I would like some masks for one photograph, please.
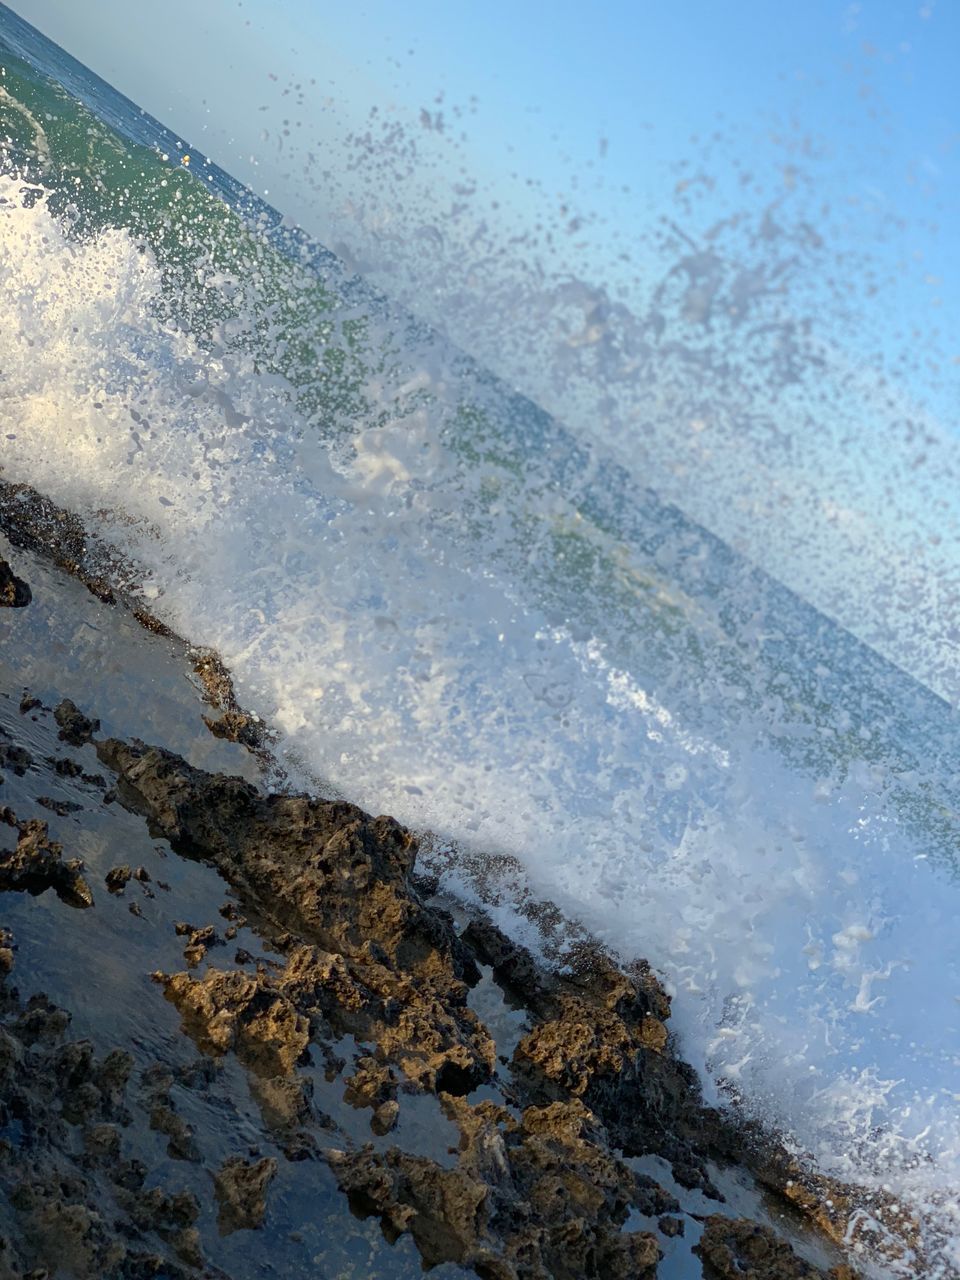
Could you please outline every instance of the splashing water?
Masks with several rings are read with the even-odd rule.
[[[532,885],[626,956],[646,955],[669,978],[684,1049],[713,1091],[721,1080],[836,1175],[890,1188],[920,1211],[941,1275],[960,1265],[957,999],[956,772],[952,673],[937,635],[884,628],[884,608],[911,589],[905,553],[885,562],[889,591],[854,637],[843,629],[837,577],[814,581],[827,538],[792,576],[822,613],[730,548],[750,535],[750,503],[797,499],[768,560],[775,569],[812,504],[835,503],[840,544],[868,536],[839,506],[858,483],[856,462],[818,487],[814,475],[836,451],[826,438],[792,471],[773,461],[783,442],[769,421],[745,431],[741,419],[754,403],[746,365],[720,369],[716,337],[691,340],[706,313],[766,306],[776,271],[684,247],[653,301],[673,340],[654,341],[654,324],[573,280],[541,290],[538,301],[558,324],[522,354],[556,378],[527,387],[548,410],[565,401],[565,423],[515,393],[444,338],[349,278],[328,254],[225,203],[222,179],[172,169],[154,149],[108,129],[60,90],[57,121],[46,121],[34,98],[57,91],[9,58],[2,106],[9,148],[0,185],[0,418],[3,468],[75,510],[139,565],[150,608],[187,638],[217,647],[234,673],[240,699],[281,731],[280,752],[367,808],[389,812],[471,856],[512,854]],[[784,318],[738,355],[773,379],[794,359],[829,358],[824,340],[786,335]],[[771,212],[756,244],[817,252],[811,231],[784,231]],[[459,322],[483,352],[491,317],[510,313],[505,296]],[[836,437],[864,375],[848,369],[834,403]],[[649,412],[638,438],[625,427],[636,387],[647,386]],[[922,589],[947,591],[952,580],[930,552]],[[941,478],[952,479],[956,455],[942,438],[932,445]],[[66,182],[79,135],[86,138],[81,183]],[[751,478],[731,510],[732,458]],[[911,655],[922,685],[894,665]],[[706,405],[703,379],[724,377]]]

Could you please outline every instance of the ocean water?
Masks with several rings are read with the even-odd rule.
[[[0,7],[0,466],[73,509],[131,560],[150,608],[188,639],[217,647],[234,673],[239,697],[280,732],[278,751],[294,774],[429,833],[448,887],[471,896],[470,867],[510,854],[530,886],[625,955],[649,957],[675,994],[674,1023],[711,1099],[735,1093],[831,1174],[892,1190],[921,1216],[929,1276],[954,1276],[960,1268],[960,1026],[957,729],[948,665],[927,630],[853,635],[831,593],[793,590],[734,547],[733,532],[669,480],[670,432],[636,439],[520,394],[471,354],[364,280],[171,134]],[[610,365],[577,366],[578,406],[601,403]],[[529,933],[505,890],[499,912],[506,928]],[[684,407],[683,451],[703,433]],[[670,301],[665,290],[663,366],[670,366]],[[596,299],[562,299],[599,324]],[[720,506],[722,473],[704,456]]]

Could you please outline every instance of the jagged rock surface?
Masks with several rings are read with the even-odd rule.
[[[17,830],[16,848],[5,851],[0,848],[0,891],[24,891],[38,895],[51,887],[60,899],[71,906],[83,908],[93,906],[93,895],[82,874],[83,862],[79,859],[63,860],[63,845],[50,839],[47,824],[36,819],[20,821],[9,807],[0,808],[0,822]]]
[[[284,982],[293,987],[315,1016],[334,1022],[340,1031],[373,1038],[411,1080],[427,1087],[462,1093],[489,1079],[493,1069],[494,1043],[467,1004],[468,984],[478,978],[477,965],[442,915],[427,909],[410,881],[416,846],[412,836],[391,818],[371,818],[352,805],[291,795],[264,796],[244,780],[203,773],[159,748],[109,739],[97,744],[100,758],[120,775],[128,796],[179,851],[211,861],[231,884],[275,925],[313,946],[292,955]],[[189,989],[181,983],[172,994],[184,996]]]
[[[190,1192],[169,1193],[146,1188],[147,1166],[127,1150],[126,1130],[132,1119],[127,1096],[133,1060],[128,1051],[117,1049],[98,1059],[89,1041],[69,1038],[71,1016],[38,993],[23,1002],[7,978],[13,966],[12,939],[4,934],[0,947],[0,1128],[20,1133],[18,1141],[0,1140],[0,1194],[16,1215],[17,1233],[7,1240],[0,1236],[0,1276],[21,1280],[62,1274],[84,1280],[141,1280],[145,1277],[196,1280],[202,1266],[206,1277],[228,1280],[224,1272],[204,1265],[194,1226],[200,1207]]]
[[[735,1219],[714,1215],[706,1220],[704,1232],[696,1251],[713,1271],[718,1280],[855,1280],[855,1273],[847,1266],[836,1267],[826,1272],[799,1257],[789,1245],[768,1228],[749,1220]]]
[[[0,607],[23,608],[31,603],[32,595],[29,585],[15,574],[6,560],[0,557]]]
[[[63,741],[77,750],[92,741],[103,763],[117,775],[115,796],[181,855],[217,868],[236,899],[220,907],[229,939],[252,920],[269,949],[269,959],[226,947],[218,929],[187,909],[164,925],[181,939],[190,969],[153,975],[211,1069],[231,1055],[244,1068],[265,1139],[206,1166],[202,1132],[167,1066],[144,1072],[135,1100],[174,1168],[208,1177],[222,1235],[270,1226],[271,1184],[286,1161],[325,1162],[357,1214],[376,1217],[389,1239],[408,1233],[427,1267],[449,1262],[494,1280],[655,1277],[661,1245],[683,1233],[682,1204],[623,1157],[652,1154],[669,1161],[676,1183],[722,1200],[710,1177],[709,1161],[743,1163],[834,1236],[857,1208],[853,1198],[824,1205],[833,1184],[815,1182],[776,1145],[703,1105],[695,1074],[675,1054],[667,1031],[671,1002],[648,966],[620,967],[602,948],[579,942],[568,951],[562,971],[549,969],[481,916],[462,930],[418,886],[414,837],[389,818],[373,818],[351,805],[295,795],[266,795],[242,779],[203,772],[170,752],[139,743],[96,739],[98,722],[67,701],[53,713]],[[61,1244],[45,1244],[51,1263],[71,1275],[215,1275],[203,1258],[197,1222],[203,1206],[188,1194],[145,1192],[135,1159],[124,1149],[129,1100],[112,1116],[96,1102],[83,1051],[71,1068],[77,1094],[59,1108],[65,1124],[83,1124],[83,1159],[110,1183],[110,1223],[95,1220],[102,1209],[90,1181],[74,1184],[59,1170],[58,1193],[40,1186],[17,1195],[16,1213],[41,1242],[62,1216]],[[7,852],[8,889],[55,888],[67,902],[90,896],[78,861],[67,862],[42,822],[23,823],[6,810],[18,847]],[[498,1064],[494,1039],[469,1002],[484,966],[526,1022]],[[771,1280],[822,1273],[786,1270],[779,1237],[765,1255],[762,1238],[715,1229],[717,1258],[738,1239],[731,1265],[756,1267]],[[408,1098],[423,1094],[454,1136],[447,1154],[407,1148],[403,1122]],[[104,871],[106,908],[126,890],[151,895],[152,875],[131,856]],[[20,1257],[18,1239],[7,1243],[12,1276],[41,1254]],[[64,780],[86,779],[76,762],[49,761]],[[139,1272],[118,1249],[136,1242]],[[154,1254],[166,1270],[149,1272]]]

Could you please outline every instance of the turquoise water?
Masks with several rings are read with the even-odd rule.
[[[957,1261],[951,1206],[960,1177],[954,1095],[960,1042],[956,1028],[956,720],[951,706],[639,481],[644,461],[555,419],[361,280],[194,150],[0,8],[0,271],[8,315],[0,336],[0,461],[9,477],[28,480],[75,510],[139,564],[149,607],[191,640],[217,646],[235,674],[241,699],[276,726],[287,762],[323,785],[432,833],[452,888],[471,893],[468,866],[488,853],[516,857],[531,885],[625,953],[649,956],[673,986],[684,1047],[713,1093],[729,1084],[834,1173],[889,1185],[920,1206],[943,1276]],[[505,890],[502,921],[520,930]]]

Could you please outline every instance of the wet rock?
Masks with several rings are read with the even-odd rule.
[[[281,991],[263,974],[251,975],[239,971],[223,972],[209,969],[202,979],[193,979],[186,972],[173,975],[156,974],[155,978],[163,985],[166,996],[181,1013],[186,1031],[202,1049],[219,1054],[232,1050],[255,1071],[266,1077],[289,1074],[309,1043],[309,1021]]]
[[[201,717],[214,737],[238,743],[254,750],[258,749],[263,745],[265,738],[265,730],[262,722],[250,715],[238,710],[230,710],[215,719],[205,716]]]
[[[210,705],[220,708],[230,708],[236,705],[232,679],[229,671],[219,656],[212,650],[196,650],[193,655],[192,667],[199,679],[206,700]]]
[[[308,1077],[299,1076],[251,1077],[251,1091],[259,1105],[266,1127],[276,1133],[289,1137],[291,1131],[308,1121],[312,1115],[313,1083]]]
[[[702,1237],[695,1250],[719,1280],[855,1280],[855,1273],[846,1267],[825,1272],[798,1256],[787,1242],[777,1237],[772,1230],[749,1220],[727,1218],[715,1214],[707,1219]]]
[[[654,1235],[622,1229],[632,1211],[661,1222],[664,1236],[683,1233],[676,1200],[613,1154],[656,1154],[670,1162],[677,1183],[720,1199],[709,1177],[708,1160],[745,1162],[744,1142],[720,1113],[704,1106],[695,1072],[674,1056],[667,1031],[670,1001],[648,965],[620,966],[601,948],[582,940],[566,949],[561,970],[551,971],[486,920],[472,921],[458,938],[450,917],[425,900],[415,883],[415,840],[390,818],[371,818],[353,806],[296,795],[264,795],[241,779],[208,774],[157,748],[110,739],[96,744],[101,760],[119,775],[118,795],[179,853],[218,868],[238,900],[220,908],[236,930],[248,912],[280,961],[260,962],[255,972],[209,968],[202,976],[157,974],[186,1031],[205,1054],[235,1053],[251,1072],[251,1089],[277,1147],[291,1160],[316,1160],[322,1153],[306,1126],[322,1123],[298,1069],[314,1043],[331,1077],[345,1067],[335,1048],[345,1035],[368,1047],[345,1082],[345,1101],[372,1109],[371,1128],[381,1139],[397,1125],[399,1090],[433,1090],[462,1136],[455,1164],[394,1148],[328,1153],[329,1163],[357,1210],[376,1214],[388,1233],[410,1232],[427,1267],[448,1260],[488,1277],[653,1277],[659,1253]],[[516,1111],[486,1103],[470,1106],[463,1096],[493,1078],[494,1042],[466,1001],[480,962],[489,966],[512,1006],[524,1008],[530,1020],[501,1083]],[[177,924],[190,964],[199,963],[218,935],[185,922]],[[261,1220],[229,1209],[233,1192],[219,1174],[222,1224]],[[241,1182],[262,1168],[237,1158],[229,1167]],[[255,964],[250,952],[240,949],[235,963]],[[172,1132],[171,1110],[157,1117]]]
[[[468,945],[481,962],[491,966],[496,981],[507,992],[520,997],[523,1003],[538,1004],[546,995],[545,975],[527,948],[515,943],[501,930],[490,921],[479,918],[469,922],[461,936],[462,941]]]
[[[0,480],[0,528],[12,545],[36,553],[77,579],[100,600],[112,604],[117,598],[108,578],[115,575],[131,578],[129,566],[124,566],[122,558],[114,549],[101,546],[96,540],[88,537],[80,520],[26,484],[16,484]]]
[[[206,703],[220,710],[222,714],[215,719],[203,715],[203,721],[214,736],[226,740],[236,742],[255,752],[261,751],[270,736],[263,722],[256,716],[243,710],[236,698],[230,673],[216,653],[210,650],[194,651],[192,666],[200,682]]]
[[[182,1228],[169,1234],[168,1239],[180,1259],[190,1267],[199,1268],[203,1267],[204,1258],[201,1246],[200,1234],[197,1228],[192,1226]]]
[[[170,1193],[157,1186],[148,1190],[139,1187],[118,1197],[131,1225],[143,1233],[151,1232],[171,1246],[175,1253],[181,1256],[185,1245],[189,1257],[198,1256],[199,1238],[194,1226],[200,1214],[200,1205],[193,1192],[183,1191]],[[191,1274],[182,1267],[175,1266],[171,1274],[179,1277]],[[166,1276],[170,1263],[166,1262],[162,1270],[155,1274]]]
[[[288,961],[289,981],[299,980],[301,993],[321,1019],[327,1019],[341,1031],[376,1040],[409,1079],[424,1087],[463,1093],[490,1078],[495,1056],[493,1042],[467,1003],[468,984],[479,979],[476,964],[446,919],[425,906],[410,881],[417,846],[411,834],[390,818],[371,818],[352,805],[292,795],[264,796],[242,779],[206,774],[159,748],[108,740],[97,745],[102,760],[120,774],[128,801],[144,812],[180,852],[212,862],[257,914],[298,940],[315,944],[314,952],[299,950],[299,979]]]
[[[144,1091],[149,1109],[149,1124],[151,1129],[168,1137],[167,1152],[169,1158],[194,1162],[199,1161],[200,1155],[191,1127],[177,1114],[170,1091],[174,1078],[171,1072],[163,1067],[157,1065],[143,1074]]]
[[[167,1251],[167,1240],[195,1218],[199,1208],[191,1196],[142,1191],[147,1166],[121,1157],[123,1128],[131,1122],[123,1096],[133,1060],[121,1049],[98,1059],[90,1042],[67,1040],[70,1016],[37,994],[22,1005],[15,991],[0,982],[0,1113],[5,1124],[11,1116],[21,1137],[14,1150],[6,1142],[0,1150],[0,1192],[7,1222],[13,1220],[15,1246],[0,1246],[0,1273],[21,1278],[61,1275],[83,1280],[141,1280],[148,1276],[185,1280],[195,1275]]]
[[[92,737],[100,728],[100,720],[90,719],[83,715],[71,700],[65,699],[54,709],[54,717],[60,729],[59,738],[78,748],[90,741]]]
[[[223,1235],[242,1229],[256,1229],[262,1225],[266,1210],[266,1191],[277,1170],[277,1161],[271,1157],[265,1157],[255,1163],[249,1163],[238,1156],[232,1156],[225,1161],[215,1176],[215,1192],[219,1205],[218,1224]]]
[[[177,639],[176,634],[161,620],[144,607],[141,601],[134,599],[131,610],[134,617],[146,631],[158,636],[171,639]]]
[[[188,943],[184,950],[184,957],[189,967],[194,968],[202,961],[210,947],[224,945],[224,941],[219,936],[213,926],[208,926],[198,929],[193,929],[189,931]],[[176,931],[180,931],[179,924]]]
[[[14,1192],[13,1201],[23,1225],[24,1235],[23,1243],[34,1253],[40,1253],[48,1267],[57,1272],[83,1276],[118,1274],[126,1256],[126,1250],[120,1241],[112,1238],[108,1226],[94,1207],[76,1200],[80,1187],[70,1180],[64,1188],[44,1179],[21,1183]]]
[[[121,894],[132,877],[132,872],[129,864],[123,864],[109,870],[105,877],[105,882],[109,892],[113,894]]]
[[[0,527],[13,545],[37,553],[49,556],[69,570],[77,568],[84,555],[86,540],[81,521],[44,497],[28,485],[0,481]]]
[[[666,1029],[660,1021],[647,1015],[630,1024],[613,1011],[604,1010],[575,997],[560,996],[556,1016],[541,1022],[520,1041],[515,1054],[519,1064],[553,1084],[559,1093],[581,1097],[596,1090],[600,1081],[620,1090],[629,1082],[624,1078],[641,1069],[647,1054],[661,1051],[666,1042]]]
[[[84,1134],[84,1144],[87,1151],[93,1158],[102,1161],[114,1161],[120,1153],[120,1132],[114,1125],[104,1124],[96,1124],[87,1128]]]
[[[847,1248],[853,1245],[892,1264],[917,1268],[922,1273],[923,1248],[919,1221],[892,1195],[882,1190],[851,1187],[802,1164],[770,1135],[760,1135],[753,1131],[739,1149],[759,1182],[780,1195],[838,1245]]]
[[[461,980],[474,968],[452,931],[438,927],[434,913],[428,912],[407,883],[417,849],[412,835],[390,818],[370,818],[355,806],[292,795],[264,796],[243,779],[205,774],[168,751],[108,739],[97,747],[102,759],[122,777],[162,832],[181,849],[205,855],[249,898],[258,898],[282,926],[335,952],[354,953],[374,937],[388,957],[409,961],[410,968],[429,976],[432,969],[442,972],[447,959]]]
[[[167,1154],[173,1159],[195,1162],[201,1158],[191,1128],[173,1109],[168,1102],[157,1102],[151,1109],[149,1118],[150,1128],[166,1136],[169,1140],[167,1146]]]
[[[22,1260],[12,1242],[4,1236],[0,1235],[0,1280],[31,1280],[30,1276],[25,1278]],[[46,1280],[46,1276],[37,1276],[34,1280]]]
[[[648,1233],[619,1231],[632,1206],[643,1212],[676,1207],[670,1196],[636,1175],[608,1152],[602,1125],[578,1102],[528,1109],[518,1123],[506,1110],[488,1102],[475,1106],[450,1096],[443,1103],[461,1131],[459,1161],[455,1169],[444,1169],[426,1158],[410,1155],[395,1147],[381,1154],[368,1147],[352,1153],[330,1153],[330,1163],[358,1211],[377,1214],[391,1234],[412,1233],[427,1267],[447,1261],[472,1267],[482,1276],[583,1278],[654,1277],[659,1254],[655,1238]]]
[[[36,803],[62,817],[81,810],[84,807],[78,803],[62,800],[47,796],[37,796]]]
[[[0,822],[16,829],[18,833],[16,848],[10,851],[0,850],[0,891],[23,891],[36,895],[52,888],[61,900],[71,906],[85,908],[93,905],[92,893],[82,874],[83,862],[79,859],[62,860],[62,845],[49,839],[47,823],[33,819],[20,822],[8,807],[0,810]]]
[[[0,728],[0,768],[6,768],[17,776],[24,776],[27,770],[33,766],[34,762],[32,757],[26,749],[10,741],[4,731]]]
[[[13,970],[16,945],[13,936],[7,928],[0,928],[0,982]]]
[[[699,1085],[693,1070],[668,1053],[666,1028],[658,1015],[665,1010],[658,989],[647,986],[641,978],[622,972],[614,979],[605,962],[593,980],[564,980],[539,1003],[545,1015],[518,1043],[513,1057],[514,1074],[534,1102],[570,1097],[581,1098],[604,1122],[615,1145],[631,1156],[657,1153],[671,1162],[676,1182],[720,1200],[706,1169],[707,1150],[700,1140],[703,1108]]]
[[[354,1074],[345,1080],[346,1088],[344,1099],[350,1104],[358,1107],[377,1106],[396,1097],[396,1078],[388,1066],[368,1054],[358,1058]]]
[[[396,1100],[390,1099],[377,1106],[371,1119],[370,1126],[373,1132],[379,1136],[384,1136],[395,1128],[398,1120],[400,1111],[399,1104]]]
[[[71,759],[64,757],[59,758],[53,757],[48,757],[47,762],[60,777],[75,778],[82,775],[83,771],[81,766]]]
[[[7,561],[0,557],[0,607],[23,608],[30,604],[33,596],[27,583],[15,575]]]
[[[37,1045],[44,1046],[59,1042],[66,1032],[70,1023],[70,1014],[51,1003],[43,993],[38,993],[29,997],[9,1027],[12,1033],[24,1044],[30,1047]]]
[[[487,1194],[486,1185],[457,1169],[443,1169],[430,1160],[405,1154],[394,1146],[383,1157],[369,1147],[338,1157],[335,1152],[331,1158],[342,1189],[347,1192],[356,1211],[377,1214],[393,1237],[410,1230],[428,1268],[447,1260],[470,1266],[481,1249],[481,1233],[484,1223],[481,1213]]]
[[[671,1002],[648,965],[642,963],[625,970],[597,945],[579,944],[567,954],[563,974],[547,972],[526,949],[512,942],[491,921],[472,920],[461,937],[493,971],[494,978],[513,1000],[537,1014],[537,1020],[515,1049],[513,1067],[535,1099],[582,1097],[613,1127],[635,1155],[645,1143],[625,1130],[643,1122],[641,1095],[657,1091],[654,1110],[661,1110],[662,1097],[655,1082],[674,1073],[675,1061],[667,1052],[668,1036],[665,1024]],[[669,1082],[672,1090],[694,1116],[700,1103],[695,1082],[685,1075]]]

